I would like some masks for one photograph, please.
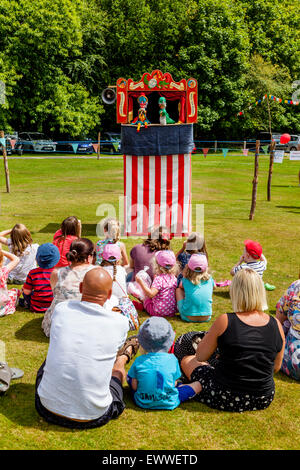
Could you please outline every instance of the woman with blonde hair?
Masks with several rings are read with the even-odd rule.
[[[263,311],[267,308],[266,295],[262,278],[251,268],[246,268],[236,273],[230,287],[230,295],[234,312],[220,315],[206,334],[199,332],[188,333],[179,337],[175,344],[174,352],[188,381],[199,381],[201,385],[201,393],[195,398],[210,407],[220,410],[239,412],[266,409],[274,399],[275,389],[273,374],[280,370],[284,349],[284,335],[280,322]],[[196,336],[203,337],[196,348],[196,353],[193,345]],[[218,356],[213,362],[213,367],[209,362],[217,350]]]
[[[11,229],[0,232],[0,243],[7,245],[10,252],[19,258],[19,262],[16,267],[9,272],[7,283],[12,284],[24,284],[28,275],[29,271],[37,267],[36,258],[37,250],[39,246],[37,243],[33,243],[32,237],[30,232],[24,224],[15,224],[15,226]],[[9,262],[6,258],[5,264],[6,266]]]
[[[183,273],[183,278],[179,286],[176,291],[177,306],[182,320],[190,322],[205,322],[211,320],[212,310],[212,297],[214,285],[214,281],[209,272],[207,258],[204,254],[193,254],[184,268]]]

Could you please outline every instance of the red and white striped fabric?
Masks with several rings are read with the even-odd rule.
[[[191,154],[179,154],[177,155],[151,156],[140,156],[124,155],[124,178],[125,212],[124,216],[125,234],[147,236],[153,226],[158,225],[166,228],[171,236],[185,236],[190,232],[191,224]]]

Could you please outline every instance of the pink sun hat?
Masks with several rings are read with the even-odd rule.
[[[155,254],[156,259],[158,264],[163,267],[168,269],[172,267],[176,264],[176,258],[174,253],[170,250],[161,250]]]
[[[193,254],[189,260],[188,262],[188,266],[192,271],[199,272],[203,272],[207,270],[208,264],[207,258],[205,255],[201,254]]]
[[[116,244],[106,244],[103,250],[102,257],[104,260],[109,261],[118,261],[121,257],[121,252],[120,247]]]

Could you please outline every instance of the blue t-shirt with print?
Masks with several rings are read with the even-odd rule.
[[[139,357],[135,360],[128,373],[128,377],[138,380],[138,389],[134,394],[134,398],[137,405],[143,408],[152,409],[175,409],[180,403],[178,391],[175,386],[175,382],[181,375],[178,359],[172,354],[161,352],[158,353],[148,353]]]

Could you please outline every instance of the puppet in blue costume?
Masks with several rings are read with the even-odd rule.
[[[148,100],[146,96],[142,93],[138,98],[137,100],[140,106],[139,110],[138,111],[138,115],[132,122],[132,124],[137,124],[137,132],[139,132],[142,125],[146,128],[149,126],[147,125],[152,123],[147,119],[146,114],[147,113],[146,108],[148,104]]]
[[[158,102],[160,110],[159,109],[160,123],[161,125],[172,124],[176,122],[170,118],[166,110],[167,103],[166,102],[166,98],[162,97],[160,97]]]

